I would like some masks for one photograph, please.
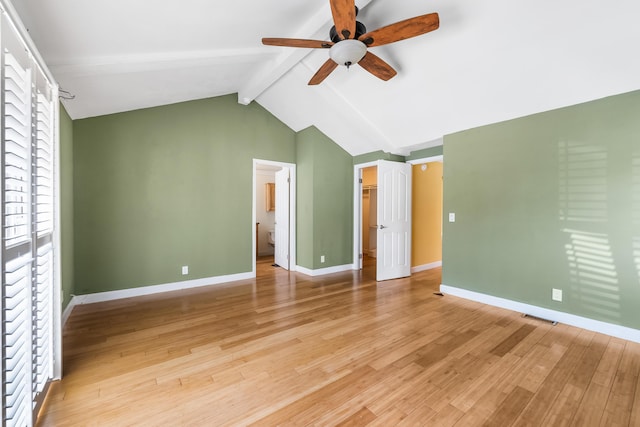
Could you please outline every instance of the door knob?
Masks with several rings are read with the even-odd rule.
[[[379,229],[383,229],[387,228],[387,227],[383,225],[379,225]]]

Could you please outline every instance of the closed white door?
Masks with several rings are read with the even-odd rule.
[[[275,251],[274,262],[284,269],[289,270],[289,233],[290,189],[289,168],[284,168],[275,174],[275,229]]]
[[[380,160],[378,164],[378,182],[377,221],[378,225],[377,238],[377,269],[376,280],[379,281],[411,276],[411,165],[406,163],[392,162]]]

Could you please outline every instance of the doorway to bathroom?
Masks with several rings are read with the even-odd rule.
[[[295,164],[254,159],[253,170],[253,216],[252,227],[253,241],[252,250],[254,274],[267,268],[275,268],[287,270],[295,269],[296,262],[295,257],[295,184]]]

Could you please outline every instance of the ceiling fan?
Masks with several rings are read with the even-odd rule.
[[[283,38],[263,38],[261,42],[265,45],[310,48],[330,49],[330,59],[325,62],[307,84],[316,85],[320,83],[339,65],[350,66],[357,63],[376,77],[386,81],[398,74],[391,66],[368,50],[369,47],[375,47],[406,39],[430,32],[439,28],[439,17],[437,13],[432,13],[411,18],[385,26],[376,30],[367,32],[366,27],[360,22],[355,20],[359,9],[355,6],[355,0],[330,0],[331,8],[334,24],[330,31],[330,41]]]

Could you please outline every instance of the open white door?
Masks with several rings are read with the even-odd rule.
[[[379,160],[377,173],[378,183],[377,220],[378,224],[377,243],[377,281],[386,280],[410,276],[411,270],[411,191],[412,165],[405,163],[394,162]]]
[[[290,270],[289,261],[289,211],[290,191],[289,168],[285,168],[275,173],[275,248],[274,263],[287,270]]]

